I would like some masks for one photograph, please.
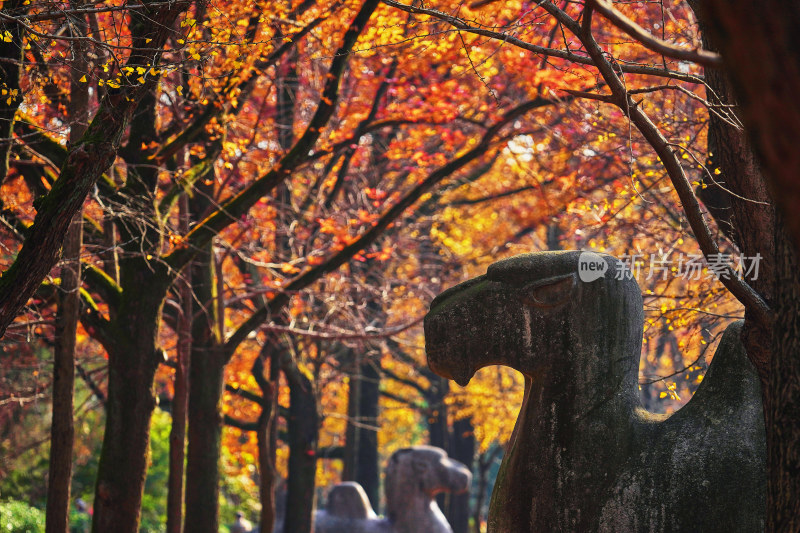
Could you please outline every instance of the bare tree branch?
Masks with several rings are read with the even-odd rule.
[[[614,96],[611,102],[619,108],[633,123],[652,147],[662,162],[679,197],[690,226],[707,261],[713,256],[719,256],[720,250],[704,218],[699,202],[678,158],[666,139],[657,127],[631,97],[619,76],[599,45],[591,34],[591,5],[587,5],[583,15],[582,26],[549,0],[545,0],[538,4],[553,16],[579,38]],[[754,316],[759,323],[766,325],[772,321],[772,311],[766,302],[753,288],[737,275],[733,268],[727,265],[724,274],[720,275],[720,281]]]
[[[461,31],[492,38],[541,55],[565,59],[578,64],[593,66],[594,62],[590,57],[579,55],[571,51],[553,49],[532,44],[505,33],[485,28],[479,28],[471,25],[462,19],[436,10],[404,4],[395,0],[381,0],[385,4],[410,13],[427,15],[446,22]],[[625,73],[647,75],[667,78],[694,83],[703,83],[702,77],[662,68],[639,65],[622,64],[618,67]]]
[[[693,62],[707,67],[718,68],[722,66],[722,59],[718,54],[698,48],[693,50],[680,47],[656,37],[617,10],[609,0],[590,0],[594,8],[613,24],[650,50],[668,57],[684,61]]]

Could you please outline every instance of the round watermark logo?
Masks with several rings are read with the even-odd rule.
[[[579,278],[584,282],[591,282],[603,277],[609,266],[606,260],[601,256],[593,252],[587,251],[580,254],[578,264],[578,270]]]

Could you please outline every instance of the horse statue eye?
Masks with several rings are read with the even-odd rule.
[[[523,287],[520,291],[519,298],[523,304],[534,307],[553,307],[561,305],[571,298],[576,284],[575,276],[572,273],[567,275],[554,277],[536,281]]]

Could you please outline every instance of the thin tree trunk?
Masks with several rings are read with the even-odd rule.
[[[192,307],[191,262],[184,270],[184,277],[178,281],[181,305],[178,326],[177,364],[174,380],[174,396],[172,406],[172,423],[170,435],[169,468],[167,510],[167,533],[180,533],[182,529],[183,505],[183,492],[188,396],[188,380],[191,350],[192,333],[191,328]],[[185,235],[188,231],[188,197],[184,194],[179,201],[181,234]]]
[[[80,253],[82,246],[82,212],[78,212],[67,234],[63,249],[65,263],[62,267],[58,310],[56,319],[55,338],[51,437],[47,503],[46,514],[46,533],[66,533],[68,525],[74,432],[73,415],[73,403],[76,332],[80,309]]]
[[[361,366],[361,355],[359,351],[347,349],[346,353],[350,355],[348,363],[351,373],[348,382],[347,422],[345,434],[345,442],[343,462],[342,481],[357,481],[357,465],[360,448],[359,438],[361,433],[356,430],[360,419],[359,406],[361,380],[358,374]]]
[[[259,417],[257,435],[259,473],[260,477],[259,484],[261,509],[260,518],[260,531],[269,532],[273,531],[276,522],[275,485],[277,476],[275,466],[275,454],[273,436],[276,432],[275,416],[277,401],[278,367],[272,363],[277,360],[277,355],[272,354],[270,350],[271,344],[265,344],[262,352],[256,360],[251,371],[262,393],[262,410]],[[269,381],[264,375],[264,359],[269,359],[271,372]]]
[[[315,481],[317,458],[317,443],[319,427],[319,415],[313,383],[297,367],[288,352],[281,355],[281,366],[290,388],[290,401],[288,426],[290,455],[288,468],[286,512],[284,529],[285,533],[312,533],[314,529]]]
[[[355,378],[357,388],[354,397],[357,403],[355,424],[352,424],[358,452],[355,458],[355,471],[354,480],[362,485],[374,509],[378,509],[380,501],[380,482],[379,459],[377,433],[380,391],[379,354],[375,355],[376,347],[372,347],[372,353],[362,360],[358,368],[358,374]]]
[[[447,380],[431,373],[427,376],[430,381],[430,388],[426,396],[426,400],[428,404],[428,411],[427,416],[429,436],[429,444],[443,449],[449,453],[450,440],[447,419],[447,408],[444,399],[449,390],[449,384]],[[439,507],[443,509],[447,509],[450,494],[440,493],[436,498]]]
[[[55,335],[51,441],[46,514],[46,533],[66,533],[68,529],[74,436],[73,407],[76,335],[80,312],[80,302],[81,270],[80,257],[82,246],[82,208],[75,215],[65,237],[62,252],[63,261]],[[73,41],[73,52],[76,59],[71,77],[70,90],[70,110],[71,124],[69,138],[71,143],[77,142],[86,130],[88,119],[89,94],[87,84],[79,83],[79,78],[86,69],[86,54],[88,47],[86,41]],[[73,38],[86,35],[87,25],[83,19],[77,18],[71,26]],[[72,3],[73,8],[81,4]]]
[[[214,346],[192,346],[190,377],[190,390],[188,416],[188,435],[186,485],[186,508],[185,531],[195,533],[207,532],[216,533],[219,529],[219,467],[222,421],[220,407],[223,385],[223,368],[218,361],[220,355]]]
[[[461,462],[466,465],[468,469],[473,470],[475,451],[475,441],[474,430],[470,419],[462,419],[454,421],[450,450],[450,454],[452,458]],[[468,533],[469,525],[471,490],[461,494],[454,494],[450,497],[448,507],[445,514],[452,528],[454,533]]]

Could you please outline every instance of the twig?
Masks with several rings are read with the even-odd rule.
[[[703,49],[688,49],[676,46],[653,35],[620,12],[607,0],[590,0],[590,4],[610,22],[633,38],[645,47],[664,56],[684,61],[693,62],[706,67],[718,68],[722,66],[722,60],[720,55]]]
[[[593,66],[594,62],[590,57],[576,54],[570,51],[559,50],[531,44],[516,37],[497,31],[472,26],[462,19],[436,10],[413,6],[392,0],[381,0],[384,4],[412,14],[424,14],[441,20],[462,31],[492,38],[538,54],[569,60],[574,63]],[[705,82],[702,77],[665,69],[640,65],[633,65],[617,64],[621,71],[625,73],[646,75],[669,78],[692,83],[701,84]]]

